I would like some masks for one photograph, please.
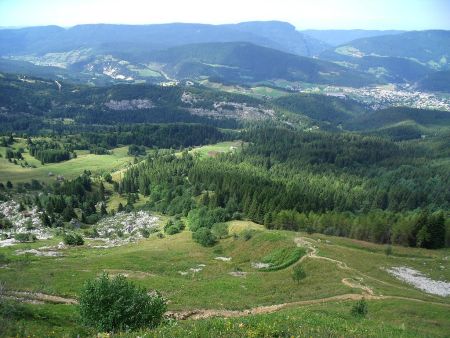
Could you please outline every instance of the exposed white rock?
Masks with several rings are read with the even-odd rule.
[[[28,250],[16,250],[16,255],[30,254],[38,256],[46,256],[51,257],[62,256],[62,254],[61,252],[53,251],[47,251],[34,249],[30,249]]]
[[[128,242],[138,239],[142,237],[141,230],[147,230],[151,232],[157,231],[159,218],[144,211],[137,211],[139,212],[127,213],[122,212],[115,215],[104,218],[97,223],[95,227],[100,235],[100,237],[109,238],[118,237],[123,239],[115,239],[119,242],[127,241]],[[108,240],[108,244],[115,244],[110,242]]]
[[[265,269],[270,267],[271,265],[270,263],[254,262],[251,263],[252,268],[259,269]]]
[[[132,110],[149,109],[154,107],[155,106],[151,100],[147,99],[135,99],[131,100],[119,100],[121,101],[111,100],[103,104],[107,107],[113,110]]]
[[[215,260],[224,261],[224,262],[231,261],[232,258],[230,257],[226,257],[218,256],[220,257],[216,257]]]
[[[423,291],[427,293],[433,294],[445,297],[450,295],[450,283],[446,281],[436,281],[429,278],[424,275],[420,272],[416,270],[406,267],[394,267],[385,270],[399,279],[406,282]]]
[[[47,239],[52,237],[50,230],[46,228],[44,228],[40,218],[41,214],[36,208],[24,211],[20,211],[20,204],[13,200],[0,203],[0,212],[5,218],[11,222],[12,226],[10,229],[4,229],[0,230],[0,235],[5,235],[9,238],[0,241],[0,247],[10,246],[19,243],[13,239],[15,234],[20,233],[30,233],[35,235],[39,239]]]

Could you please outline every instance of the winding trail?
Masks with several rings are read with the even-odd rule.
[[[43,303],[66,304],[78,304],[78,301],[76,299],[60,297],[61,296],[52,295],[41,293],[30,292],[22,291],[4,291],[1,296],[5,298],[14,299],[30,303]]]
[[[260,306],[244,310],[206,309],[201,309],[170,311],[166,312],[166,316],[178,320],[183,320],[190,319],[194,320],[205,319],[214,317],[229,318],[241,317],[253,315],[273,313],[284,308],[321,304],[332,302],[347,301],[352,301],[364,299],[371,300],[378,300],[393,299],[438,305],[450,308],[450,304],[400,296],[393,296],[375,295],[373,289],[363,284],[355,278],[344,278],[340,281],[345,285],[353,289],[359,289],[363,292],[359,294],[351,293],[322,298],[283,303],[265,306]],[[30,303],[43,303],[66,304],[73,305],[78,303],[77,299],[60,297],[60,296],[29,292],[19,291],[4,291],[0,296],[6,298],[17,300]],[[395,286],[391,284],[366,275],[354,269],[347,266],[344,262],[326,257],[316,255],[318,251],[312,244],[313,239],[306,239],[302,237],[298,237],[293,241],[299,246],[304,246],[310,251],[305,255],[296,263],[302,263],[306,258],[326,260],[335,263],[339,268],[345,270],[351,270],[363,276],[385,284]]]

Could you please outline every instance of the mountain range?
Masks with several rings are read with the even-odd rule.
[[[329,30],[297,30],[292,24],[276,21],[218,25],[180,23],[151,25],[116,25],[106,24],[80,25],[69,28],[54,26],[24,28],[20,29],[0,29],[0,71],[52,78],[97,85],[126,82],[132,83],[139,82],[157,83],[168,81],[189,79],[197,81],[207,79],[224,83],[251,84],[267,81],[286,81],[356,87],[387,83],[407,83],[421,89],[447,91],[445,71],[449,70],[450,42],[450,32],[439,30],[405,32],[401,31]]]

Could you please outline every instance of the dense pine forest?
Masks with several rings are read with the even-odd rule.
[[[246,143],[241,152],[225,154],[213,159],[197,161],[186,152],[179,156],[156,153],[141,164],[128,171],[117,188],[120,193],[140,193],[150,196],[150,206],[156,210],[172,215],[181,214],[187,217],[199,207],[221,215],[218,220],[205,222],[205,227],[234,218],[248,218],[271,228],[324,233],[331,235],[344,236],[381,243],[392,243],[430,248],[445,247],[446,229],[445,221],[450,204],[450,176],[447,168],[429,165],[439,154],[428,149],[408,144],[400,144],[378,137],[353,134],[316,132],[304,133],[280,127],[263,126],[247,129],[241,136]]]

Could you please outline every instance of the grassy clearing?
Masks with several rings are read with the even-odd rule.
[[[135,72],[137,72],[139,76],[146,77],[162,77],[162,75],[158,72],[147,67],[143,68],[139,68],[133,65],[128,65],[127,68],[132,71]]]
[[[263,225],[258,224],[251,221],[242,221],[234,220],[236,221],[231,221],[227,223],[229,224],[228,229],[230,234],[239,234],[243,232],[241,231],[248,230],[254,230],[256,231],[261,230],[261,231],[265,229]]]
[[[229,141],[225,142],[221,142],[216,144],[203,146],[195,148],[190,153],[197,154],[202,158],[210,157],[214,157],[221,153],[225,153],[239,150],[242,146],[242,142],[240,141]]]
[[[109,213],[112,209],[113,210],[117,211],[120,203],[124,206],[126,206],[127,202],[127,200],[126,196],[122,196],[117,193],[113,193],[108,200],[107,205],[107,210]],[[147,201],[148,201],[148,197],[145,196],[141,194],[138,194],[139,199],[134,203],[134,207],[138,209],[144,206]],[[107,189],[112,190],[112,187],[108,185]]]
[[[272,98],[277,98],[288,95],[290,93],[286,93],[288,92],[282,90],[264,86],[257,86],[251,88],[252,93],[257,95],[258,96],[262,96]]]
[[[133,161],[133,157],[128,156],[128,147],[114,148],[111,155],[100,155],[90,154],[85,151],[77,151],[78,157],[70,160],[58,163],[52,163],[43,165],[27,153],[22,154],[26,161],[31,165],[35,165],[37,168],[23,168],[19,165],[15,165],[7,161],[4,156],[5,152],[5,148],[0,148],[0,152],[4,155],[0,160],[0,182],[5,182],[10,179],[13,182],[27,182],[33,179],[46,182],[54,181],[56,175],[61,175],[67,178],[72,178],[78,176],[86,169],[90,170],[94,173],[108,172],[125,166]],[[16,143],[14,147],[19,147],[21,143]],[[54,176],[49,176],[50,171]]]

